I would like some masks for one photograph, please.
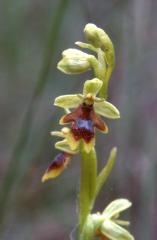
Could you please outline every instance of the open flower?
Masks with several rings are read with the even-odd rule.
[[[134,237],[125,229],[121,226],[128,226],[130,222],[122,220],[121,219],[120,221],[119,216],[121,212],[127,209],[132,205],[130,201],[126,199],[119,199],[112,201],[105,209],[102,213],[90,214],[87,220],[86,229],[88,226],[88,222],[92,223],[93,227],[93,231],[94,235],[98,236],[102,240],[104,239],[109,240],[134,240]]]
[[[109,118],[114,119],[119,118],[120,116],[118,109],[110,103],[104,100],[97,97],[96,96],[102,86],[102,81],[95,77],[94,79],[86,81],[84,85],[83,94],[67,95],[60,96],[55,99],[54,105],[61,107],[69,111],[69,109],[75,109],[69,113],[63,116],[60,120],[60,124],[64,125],[65,124],[71,123],[71,129],[70,134],[73,141],[77,142],[77,147],[81,140],[83,141],[85,152],[90,152],[90,151],[94,145],[95,141],[95,127],[106,134],[108,132],[108,128],[106,124],[99,115]]]

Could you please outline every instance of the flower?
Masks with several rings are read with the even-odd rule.
[[[64,139],[55,143],[55,147],[61,151],[47,169],[45,173],[42,178],[42,182],[54,178],[58,176],[62,173],[69,163],[73,155],[77,154],[79,151],[79,147],[82,142],[85,152],[89,153],[95,144],[95,127],[106,134],[108,132],[108,128],[106,124],[99,115],[114,119],[119,118],[120,116],[118,109],[110,103],[102,99],[96,97],[102,85],[102,81],[97,78],[91,80],[87,80],[84,85],[83,94],[68,95],[60,96],[55,99],[54,105],[64,108],[69,113],[60,118],[60,124],[65,124],[72,123],[70,128],[65,127],[60,130],[62,131],[54,131],[50,134]],[[69,109],[73,109],[73,111],[69,112]]]
[[[128,221],[124,221],[119,219],[118,218],[121,212],[129,208],[132,204],[129,200],[125,199],[118,199],[113,201],[105,208],[105,209],[102,213],[90,214],[87,220],[87,225],[84,227],[87,227],[89,222],[93,224],[93,231],[95,235],[100,237],[101,239],[114,240],[134,240],[134,237],[125,229],[121,226],[128,226],[130,223]]]
[[[69,112],[69,109],[74,109],[73,111],[63,116],[60,120],[60,124],[62,125],[66,124],[71,123],[71,130],[69,131],[69,135],[73,142],[78,142],[75,144],[76,148],[77,148],[81,140],[82,140],[84,147],[85,151],[89,153],[95,143],[95,127],[104,133],[108,133],[108,128],[106,124],[99,115],[109,118],[114,119],[119,118],[120,114],[117,108],[110,103],[104,100],[97,97],[96,96],[101,88],[102,86],[102,81],[95,77],[94,79],[86,81],[84,85],[83,94],[67,95],[60,96],[55,99],[54,105],[61,107],[65,109]],[[69,146],[73,146],[70,143]]]
[[[71,48],[64,51],[63,50],[62,57],[63,57],[59,62],[57,66],[58,69],[63,72],[67,74],[77,74],[82,73],[89,70],[94,67],[97,67],[98,63],[97,58],[96,60],[95,56],[85,53],[83,51],[76,49]]]

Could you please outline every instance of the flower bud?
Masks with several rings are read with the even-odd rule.
[[[97,61],[96,58],[92,55],[87,54],[82,51],[75,49],[68,49],[64,51],[63,50],[62,56],[63,56],[62,60],[58,63],[57,68],[61,71],[67,74],[77,74],[82,73],[86,71],[91,69],[94,65],[96,63],[97,65]]]
[[[93,46],[97,48],[101,48],[103,46],[102,37],[104,36],[105,32],[100,28],[99,28],[94,24],[89,23],[89,24],[86,25],[84,29],[85,36],[88,42],[93,45]]]
[[[96,48],[102,48],[104,50],[105,54],[105,58],[108,65],[109,66],[113,68],[115,64],[115,60],[114,47],[112,42],[108,35],[105,32],[105,31],[100,28],[99,28],[94,24],[93,24],[90,23],[85,26],[84,31],[86,38],[89,43]]]

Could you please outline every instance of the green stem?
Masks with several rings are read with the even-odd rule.
[[[103,85],[101,89],[100,88],[99,97],[101,98],[105,98],[107,101],[108,95],[108,88],[109,82],[113,69],[114,68],[108,67],[107,67],[105,75],[103,81]]]
[[[98,65],[95,65],[94,68],[94,72],[96,77],[103,81],[103,85],[99,93],[99,95],[102,99],[103,98],[107,99],[108,85],[108,81],[110,77],[111,74],[106,74],[108,71],[108,69],[106,65],[106,62],[104,53],[102,49],[98,48],[97,51],[98,61]]]
[[[90,153],[86,153],[82,146],[81,151],[81,175],[80,186],[79,205],[79,226],[80,236],[82,231],[82,230],[88,215],[90,212],[93,206],[93,200],[95,196],[96,188],[97,167],[97,158],[96,153],[94,148],[92,149]]]
[[[46,46],[45,53],[44,52],[43,62],[37,83],[36,84],[32,98],[27,109],[19,136],[14,149],[13,152],[9,167],[1,189],[0,198],[0,226],[2,227],[2,223],[7,209],[7,205],[10,198],[10,196],[11,190],[16,180],[16,177],[18,173],[20,166],[20,162],[29,137],[29,133],[32,121],[34,114],[34,110],[35,104],[38,98],[42,93],[47,82],[47,80],[46,82],[48,76],[50,67],[52,62],[53,54],[56,48],[56,44],[59,36],[59,31],[61,28],[61,26],[63,19],[64,14],[69,0],[61,0],[59,4],[58,5],[58,10],[57,8],[55,19],[53,19],[51,29]]]
[[[96,75],[99,79],[103,81],[103,85],[101,89],[100,88],[99,97],[107,99],[108,95],[108,85],[111,75],[113,68],[113,67],[108,65],[106,62],[105,55],[102,49],[98,49],[97,51],[98,59],[98,63],[99,65],[97,70],[96,71]]]
[[[98,60],[98,67],[95,63],[94,68],[94,73],[96,77],[103,81],[103,85],[101,89],[100,88],[99,97],[101,98],[105,98],[107,101],[108,95],[108,88],[109,82],[114,66],[114,60],[115,62],[114,55],[114,49],[111,49],[110,52],[113,53],[108,56],[102,49],[98,48],[96,52],[97,52]]]

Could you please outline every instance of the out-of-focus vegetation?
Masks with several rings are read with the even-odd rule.
[[[156,67],[157,48],[156,47],[157,37],[156,20],[157,2],[152,0],[121,1],[116,0],[82,1],[62,0],[44,1],[38,0],[18,1],[0,0],[0,100],[1,114],[0,123],[1,127],[0,150],[0,240],[52,240],[69,239],[69,234],[76,222],[76,193],[78,189],[79,177],[79,158],[74,159],[67,171],[57,179],[44,184],[41,183],[41,177],[50,161],[56,154],[53,145],[55,139],[51,138],[49,132],[53,129],[58,128],[58,120],[62,113],[60,109],[54,108],[53,103],[54,98],[59,95],[79,91],[83,80],[91,78],[91,74],[83,74],[79,76],[66,76],[56,69],[56,65],[61,55],[62,50],[72,46],[76,40],[82,40],[82,31],[86,23],[92,22],[103,28],[110,36],[115,46],[116,54],[116,67],[110,82],[110,99],[120,110],[122,116],[120,120],[109,123],[110,131],[108,135],[102,137],[98,135],[98,141],[97,145],[100,165],[105,161],[106,154],[112,146],[117,145],[119,154],[114,170],[106,188],[102,192],[95,209],[100,209],[116,198],[123,197],[129,198],[134,203],[130,213],[130,219],[132,223],[131,229],[136,239],[156,239],[157,210],[156,205],[157,197],[155,185],[156,181],[157,137],[157,90]]]

